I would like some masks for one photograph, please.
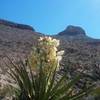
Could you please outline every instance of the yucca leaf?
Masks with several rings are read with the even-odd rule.
[[[71,80],[68,84],[64,85],[60,88],[58,88],[54,91],[53,95],[56,95],[57,97],[61,97],[65,92],[67,96],[67,92],[70,91],[68,90],[73,88],[73,87],[80,78],[80,76],[79,74],[76,78],[75,76],[75,79]],[[64,77],[65,79],[65,76]],[[62,78],[62,80],[63,80],[63,79]],[[59,82],[58,81],[58,83],[59,83]]]
[[[20,88],[23,89],[23,84],[19,76],[17,75],[19,74],[15,74],[17,73],[13,70],[12,69],[9,65],[5,63],[7,67],[8,67],[12,74],[11,73],[11,77],[13,77],[17,83],[18,83]]]
[[[11,58],[8,58],[11,64],[15,69],[15,74],[13,75],[18,76],[16,78],[20,84],[21,85],[24,87],[22,89],[28,92],[28,95],[34,96],[33,95],[31,84],[31,80],[29,79],[28,72],[27,72],[25,67],[23,63],[23,62],[20,61],[20,62],[19,66],[18,64],[16,65],[9,59]],[[18,77],[19,77],[19,78],[18,79]]]
[[[50,95],[50,93],[54,85],[54,82],[55,82],[56,70],[57,69],[57,66],[55,67],[54,71],[51,70],[51,71],[49,71],[49,75],[47,76],[47,84],[46,85],[48,85],[48,87],[44,96],[43,100],[47,100],[49,98]],[[49,81],[50,83],[48,84]],[[50,78],[51,78],[51,79]],[[50,80],[49,80],[50,79]]]
[[[25,64],[20,60],[20,65],[21,63],[20,67],[22,67],[23,76],[26,87],[27,85],[27,90],[30,96],[33,97],[34,95],[34,88],[32,86],[32,82],[28,74]]]
[[[93,89],[94,85],[93,85],[89,86],[89,87],[84,89],[78,93],[70,97],[71,100],[77,100],[82,97],[86,95],[87,95],[93,91]]]
[[[98,88],[95,88],[92,92],[93,95],[100,96],[100,87],[96,87]]]
[[[55,97],[57,95],[55,95],[58,89],[58,88],[62,86],[62,83],[65,78],[65,76],[61,76],[63,77],[57,82],[49,93],[50,94],[50,98],[52,98],[54,96]]]

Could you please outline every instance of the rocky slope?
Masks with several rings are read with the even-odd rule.
[[[61,61],[61,66],[63,66],[63,67],[66,73],[66,70],[70,75],[75,74],[72,72],[76,72],[83,71],[84,69],[84,73],[90,76],[94,79],[96,80],[100,80],[100,51],[100,39],[94,39],[90,37],[88,37],[85,31],[85,30],[80,27],[76,26],[71,26],[73,25],[69,26],[63,31],[59,33],[57,34],[59,35],[53,36],[56,38],[61,40],[61,44],[59,49],[63,49],[65,51],[62,62]]]
[[[36,32],[35,31],[31,26],[19,24],[14,23],[9,21],[1,20],[0,21],[0,58],[1,60],[3,56],[4,57],[5,54],[9,55],[8,54],[14,55],[13,56],[17,54],[21,54],[23,55],[27,53],[32,46],[33,45],[35,44],[37,39],[41,34]]]
[[[51,36],[58,39],[61,41],[61,44],[59,48],[60,49],[65,51],[65,53],[62,60],[63,66],[66,66],[67,68],[67,62],[77,63],[81,64],[85,67],[87,68],[89,67],[90,69],[91,64],[94,63],[99,64],[100,62],[100,41],[99,39],[95,39],[88,37],[84,29],[81,28],[81,27],[69,25],[64,31],[60,32],[57,35]],[[33,45],[35,45],[37,40],[40,36],[43,36],[43,34],[36,32],[32,27],[27,25],[19,24],[4,20],[0,20],[0,59],[2,60],[5,55],[18,56],[22,55],[21,56],[23,57],[27,55],[30,51]]]
[[[74,62],[80,62],[86,64],[84,63],[89,63],[89,64],[93,62],[95,62],[100,63],[100,40],[98,39],[94,39],[90,37],[87,36],[85,30],[80,27],[72,26],[68,26],[65,30],[59,33],[55,37],[61,40],[61,47],[59,47],[65,50],[65,54],[64,56],[66,60],[64,61],[69,60],[70,60]]]
[[[84,29],[81,28],[81,27],[69,25],[64,31],[60,32],[56,35],[51,36],[58,39],[62,42],[61,43],[59,49],[59,50],[63,50],[65,51],[62,62],[61,63],[62,68],[64,71],[65,72],[69,73],[69,75],[73,75],[74,73],[72,72],[78,72],[84,70],[85,70],[84,72],[91,76],[95,81],[99,81],[100,83],[100,40],[98,39],[94,39],[90,37],[88,37]],[[11,57],[15,57],[19,56],[23,58],[26,57],[27,54],[29,54],[33,46],[37,43],[37,39],[41,36],[43,36],[43,34],[36,32],[31,26],[19,24],[4,20],[0,20],[0,64],[2,67],[3,69],[3,65],[2,62],[6,55],[13,56]],[[0,70],[0,78],[2,72]]]
[[[26,57],[26,55],[30,53],[31,48],[32,50],[32,46],[33,46],[38,42],[36,42],[39,37],[43,35],[42,34],[37,32],[35,32],[35,31],[32,27],[27,25],[19,24],[4,20],[0,20],[0,99],[1,100],[2,97],[1,96],[5,96],[6,95],[6,91],[8,90],[2,90],[6,85],[4,84],[8,84],[8,81],[5,80],[10,78],[7,78],[6,72],[6,68],[4,62],[5,60],[5,62],[8,61],[4,58],[7,56],[11,57],[12,60],[16,59],[19,60],[16,58],[21,57],[22,59]],[[5,100],[10,100],[6,98]]]
[[[76,63],[80,63],[88,65],[92,64],[93,62],[100,63],[100,40],[98,39],[94,39],[87,36],[85,30],[80,27],[76,26],[69,25],[65,30],[61,32],[57,35],[51,36],[60,40],[61,41],[61,45],[60,45],[59,49],[63,49],[65,52],[63,61],[65,65],[63,66],[66,66],[67,61],[70,61]],[[37,38],[40,38],[38,37],[43,36],[43,34],[36,32],[32,27],[27,25],[19,24],[4,20],[0,20],[0,59],[2,59],[3,58],[5,54],[10,55],[24,55],[24,56],[28,53],[29,53],[32,46],[36,44]]]

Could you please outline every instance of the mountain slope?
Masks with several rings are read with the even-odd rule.
[[[58,33],[58,35],[51,36],[60,40],[61,42],[61,44],[59,48],[64,50],[65,52],[63,62],[64,60],[65,67],[67,61],[70,60],[74,62],[80,62],[85,64],[89,63],[89,64],[93,62],[95,60],[96,62],[100,62],[100,40],[98,39],[94,39],[87,36],[85,30],[78,26],[74,26],[70,25],[63,31]],[[32,45],[35,45],[37,40],[40,36],[43,36],[43,34],[36,32],[35,29],[30,26],[21,24],[19,24],[4,20],[0,20],[0,58],[1,60],[3,56],[4,57],[5,54],[8,54],[13,55],[13,56],[18,54],[25,55],[30,52]]]
[[[32,47],[36,42],[38,37],[42,36],[42,34],[37,32],[35,32],[35,31],[31,26],[20,24],[15,23],[3,20],[0,20],[0,59],[2,60],[5,55],[17,56],[17,55],[21,56],[25,56],[28,52],[29,54],[29,52]]]
[[[94,39],[90,37],[88,37],[84,29],[78,26],[74,26],[70,25],[64,30],[56,35],[51,36],[53,37],[60,40],[60,45],[58,49],[60,50],[64,50],[65,52],[63,56],[62,62],[60,64],[62,68],[62,70],[60,71],[67,72],[68,75],[72,77],[74,76],[81,71],[82,71],[85,73],[86,77],[84,75],[84,79],[79,82],[79,88],[83,88],[81,87],[89,81],[86,80],[91,80],[89,79],[91,78],[87,79],[87,76],[91,77],[94,80],[95,80],[96,84],[100,86],[100,39]],[[35,31],[35,29],[30,26],[21,24],[19,24],[4,20],[0,20],[0,86],[2,86],[3,83],[1,82],[4,81],[5,83],[5,79],[3,80],[6,76],[5,74],[6,72],[3,66],[3,58],[5,61],[5,56],[7,55],[11,57],[13,59],[20,57],[23,58],[27,57],[27,56],[30,52],[32,50],[32,46],[34,46],[37,44],[37,40],[40,36],[44,36],[44,35]],[[1,68],[4,69],[2,72]],[[95,81],[90,81],[92,83]],[[1,90],[2,87],[0,87]]]
[[[68,72],[69,70],[71,74],[74,71],[85,70],[86,74],[88,72],[93,72],[93,64],[94,64],[98,67],[100,63],[100,40],[98,39],[94,39],[90,37],[88,37],[85,31],[85,30],[78,26],[74,26],[70,25],[64,31],[60,32],[57,35],[51,36],[58,39],[62,42],[61,43],[59,49],[59,50],[63,50],[65,51],[62,62],[61,63],[62,69],[63,67],[65,71],[66,67]],[[11,22],[4,20],[0,20],[0,62],[2,65],[2,59],[4,59],[5,55],[8,55],[14,57],[21,56],[19,57],[25,58],[30,52],[32,48],[32,46],[36,45],[37,41],[37,39],[41,36],[43,36],[43,34],[36,32],[31,26],[19,24]],[[68,64],[70,62],[72,64],[70,68]]]
[[[68,77],[73,77],[77,75],[78,73],[83,72],[85,74],[83,79],[80,83],[79,87],[84,87],[85,83],[86,85],[88,80],[91,82],[89,83],[94,83],[94,80],[99,87],[100,85],[100,39],[94,39],[90,37],[88,37],[86,33],[82,28],[75,26],[71,26],[70,31],[68,28],[63,31],[59,33],[57,34],[59,35],[53,36],[56,38],[60,40],[61,42],[61,44],[59,48],[60,49],[65,51],[62,62],[61,61],[62,71],[67,73],[70,76]]]

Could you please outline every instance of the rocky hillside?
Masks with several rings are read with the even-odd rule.
[[[59,50],[64,50],[65,52],[61,63],[62,71],[67,72],[68,74],[73,76],[76,72],[83,71],[84,69],[84,73],[90,77],[94,80],[100,85],[100,40],[98,39],[94,39],[90,37],[88,37],[84,29],[78,26],[75,26],[69,25],[66,29],[60,32],[56,35],[51,36],[58,39],[59,39],[61,43],[60,44]],[[2,79],[4,76],[4,72],[1,71],[1,67],[3,70],[3,62],[2,62],[6,55],[7,55],[13,58],[19,57],[25,58],[30,52],[32,48],[32,46],[36,45],[37,41],[37,39],[41,36],[43,36],[44,35],[40,33],[35,31],[35,29],[30,26],[16,23],[4,20],[0,20],[0,82],[3,82]],[[88,81],[85,81],[82,83],[86,82]],[[1,87],[1,83],[0,85]]]
[[[72,72],[76,72],[83,71],[84,69],[84,73],[90,76],[94,79],[96,80],[100,80],[100,51],[100,39],[94,39],[90,37],[87,36],[87,34],[83,28],[77,26],[73,26],[71,25],[69,26],[63,31],[58,33],[58,35],[54,36],[55,38],[60,39],[61,43],[61,44],[59,49],[63,49],[65,51],[62,62],[61,63],[62,68],[64,68],[64,71],[69,73],[71,75],[76,74]]]
[[[79,63],[85,65],[87,68],[92,65],[91,64],[95,62],[96,64],[100,63],[100,41],[99,39],[95,39],[88,37],[84,29],[81,28],[81,27],[69,25],[66,29],[61,32],[60,31],[57,35],[51,36],[60,40],[61,42],[61,44],[59,48],[60,49],[62,50],[62,48],[65,52],[63,59],[63,61],[62,61],[64,66],[67,66],[67,62],[70,61],[73,63]],[[4,20],[0,20],[0,59],[2,60],[5,55],[17,56],[21,56],[20,55],[24,57],[26,55],[30,52],[32,45],[35,45],[37,40],[40,36],[43,36],[43,34],[36,32],[35,29],[30,26],[21,24],[19,24],[12,22]]]
[[[9,79],[7,77],[6,68],[4,62],[4,60],[7,64],[5,57],[7,56],[11,57],[12,60],[16,59],[19,60],[16,58],[21,57],[22,59],[26,57],[26,55],[30,53],[30,50],[33,48],[31,47],[37,43],[38,42],[36,42],[39,37],[43,35],[42,34],[37,32],[35,32],[35,31],[31,26],[20,24],[14,23],[9,21],[1,20],[0,21],[0,100],[3,100],[1,99],[3,95],[4,98],[6,94],[7,93],[1,93],[5,91],[1,89],[3,88],[7,85],[5,84],[8,84],[8,81],[5,80]],[[5,100],[12,100],[10,99],[6,99],[8,98],[4,99]]]
[[[64,54],[65,62],[68,59],[72,61],[79,62],[83,62],[85,63],[89,61],[89,63],[92,63],[92,61],[90,60],[97,61],[99,64],[100,60],[100,41],[99,39],[95,39],[88,37],[84,29],[81,28],[81,27],[69,25],[64,31],[57,33],[59,34],[52,37],[54,37],[60,40],[61,40],[61,44],[60,49],[64,49],[65,51],[65,56]],[[0,20],[0,58],[1,58],[6,54],[18,54],[16,53],[26,54],[32,46],[33,45],[36,43],[37,38],[38,38],[43,35],[35,31],[35,29],[30,26],[21,24],[19,24],[12,22],[4,20]]]
[[[80,27],[72,26],[68,26],[65,30],[59,33],[55,37],[61,40],[61,46],[60,48],[65,50],[65,56],[64,54],[65,62],[68,60],[75,62],[79,63],[78,62],[85,64],[87,64],[90,63],[88,64],[95,62],[100,63],[100,40],[98,39],[94,39],[90,37],[88,37],[85,31],[85,30]]]
[[[42,35],[41,34],[36,32],[35,31],[31,26],[20,24],[14,23],[9,21],[1,20],[0,21],[0,59],[2,60],[5,55],[17,56],[18,55],[20,56],[21,53],[21,56],[25,56],[30,50],[32,46],[33,45],[35,44],[38,37]]]

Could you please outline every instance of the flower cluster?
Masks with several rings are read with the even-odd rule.
[[[44,70],[46,72],[54,70],[56,66],[58,67],[59,66],[59,62],[57,52],[57,48],[59,45],[59,40],[54,39],[50,37],[45,37],[47,36],[43,37],[40,37],[39,41],[38,39],[38,44],[36,48],[33,48],[33,50],[29,59],[29,60],[34,71],[37,71],[38,70],[41,65]]]

